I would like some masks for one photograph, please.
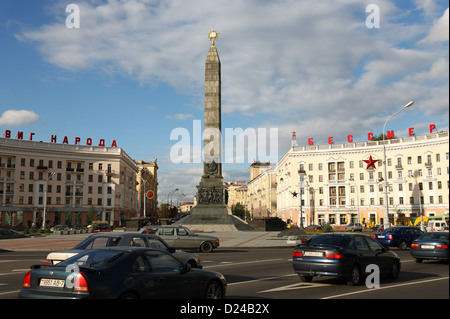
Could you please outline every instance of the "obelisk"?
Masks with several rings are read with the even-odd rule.
[[[218,38],[219,34],[216,30],[211,30],[208,35],[209,39],[212,43],[206,58],[205,65],[205,91],[204,122],[203,173],[201,180],[197,188],[197,204],[192,210],[190,215],[180,220],[176,224],[186,225],[194,230],[205,231],[234,231],[239,229],[243,229],[247,230],[248,225],[231,214],[231,210],[226,206],[227,196],[222,174],[221,143],[221,65],[215,42]]]

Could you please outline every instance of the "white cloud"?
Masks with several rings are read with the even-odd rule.
[[[25,125],[30,124],[39,120],[39,115],[32,111],[24,110],[7,110],[1,115],[0,120],[0,125],[10,126],[14,126]]]
[[[440,6],[429,0],[416,0],[417,7],[406,11],[396,6],[397,2],[385,0],[376,1],[382,12],[380,29],[368,29],[365,24],[367,0],[337,0],[333,1],[295,0],[264,1],[258,0],[167,0],[156,2],[148,0],[108,1],[80,0],[81,29],[66,29],[63,16],[54,23],[16,34],[17,38],[36,45],[47,61],[62,68],[74,71],[82,69],[124,74],[142,83],[153,84],[164,82],[181,91],[196,96],[201,104],[204,82],[204,63],[209,45],[206,34],[214,26],[221,34],[216,44],[222,63],[222,114],[243,122],[251,116],[254,126],[279,127],[279,152],[286,150],[290,144],[291,131],[296,131],[300,145],[305,145],[308,138],[313,136],[315,143],[326,143],[327,136],[336,136],[336,142],[345,141],[348,134],[365,138],[369,130],[379,133],[387,116],[411,100],[415,101],[414,107],[408,112],[417,114],[421,121],[426,121],[424,117],[440,114],[439,118],[448,119],[448,8],[441,17]],[[166,118],[182,120],[195,118],[189,114],[179,113]],[[423,12],[426,18],[410,20],[407,15],[418,11]]]
[[[428,43],[439,42],[448,42],[449,40],[449,8],[447,8],[444,13],[443,16],[438,19],[432,28],[427,36],[427,37],[420,41],[418,42],[421,43],[425,43],[430,42]]]

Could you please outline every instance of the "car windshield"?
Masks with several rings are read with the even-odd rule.
[[[101,268],[107,265],[114,263],[127,253],[126,251],[114,250],[90,250],[85,252],[84,252],[67,259],[59,264],[58,266],[65,266],[72,265],[83,266],[91,268]]]
[[[426,233],[422,235],[419,239],[422,240],[435,240],[448,241],[449,239],[449,234],[440,233],[436,233],[430,232],[432,233]]]
[[[331,235],[322,235],[316,236],[310,239],[307,243],[309,245],[327,245],[343,247],[347,242],[347,238],[344,236],[333,235],[329,234]]]

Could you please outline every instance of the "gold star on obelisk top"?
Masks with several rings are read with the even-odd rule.
[[[209,37],[209,41],[212,41],[212,46],[215,46],[215,42],[218,38],[220,33],[213,29],[209,32],[208,37]]]

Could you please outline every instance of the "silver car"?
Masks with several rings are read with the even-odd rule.
[[[351,223],[347,225],[346,224],[345,231],[351,231],[353,232],[358,231],[362,231],[363,229],[362,225],[359,223]]]
[[[158,249],[170,254],[182,262],[188,264],[194,268],[202,269],[200,258],[198,254],[176,250],[168,245],[166,242],[157,236],[149,234],[139,233],[100,233],[91,235],[75,246],[70,250],[66,251],[52,252],[47,255],[46,264],[56,264],[86,250],[120,246],[139,247],[146,247],[154,249]]]
[[[178,249],[193,249],[208,253],[212,251],[215,248],[220,247],[219,238],[211,236],[204,235],[200,235],[193,232],[185,226],[162,225],[153,225],[151,226],[146,226],[140,229],[139,233],[144,233],[157,235],[161,237],[169,246]]]

